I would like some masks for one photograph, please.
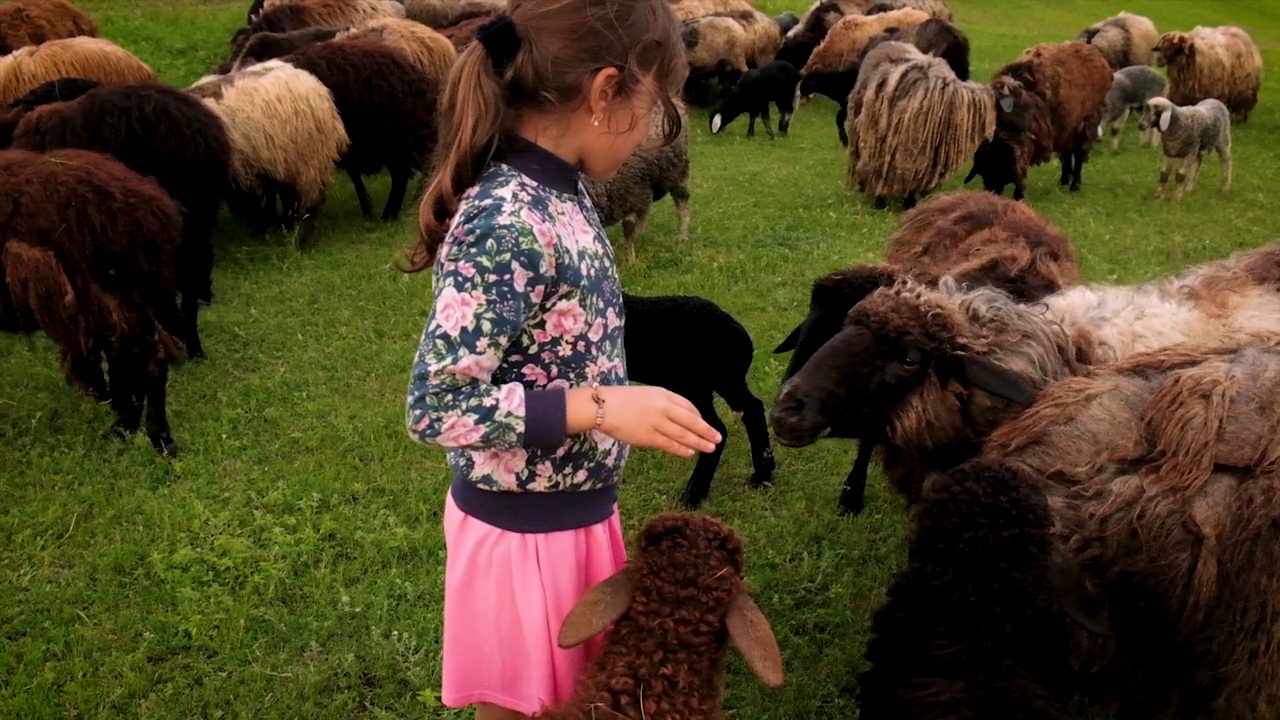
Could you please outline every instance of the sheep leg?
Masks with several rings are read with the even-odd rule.
[[[301,195],[293,185],[281,184],[273,188],[273,192],[279,192],[282,212],[282,227],[287,232],[293,232],[301,212]]]
[[[842,105],[838,110],[836,116],[836,123],[838,131],[838,136],[843,147],[848,147],[850,141],[846,127],[848,114],[847,105]]]
[[[77,354],[64,353],[66,365],[66,379],[68,383],[79,386],[92,398],[100,402],[110,400],[110,395],[106,379],[103,371],[100,353],[91,349],[90,354],[82,356]]]
[[[750,391],[745,376],[726,388],[718,388],[719,392],[731,409],[741,415],[751,448],[753,468],[752,486],[757,488],[771,483],[776,465],[770,438],[764,403]]]
[[[838,504],[838,514],[856,516],[860,514],[864,508],[867,479],[870,463],[876,443],[865,440],[859,440],[855,462],[844,482]]]
[[[407,186],[413,172],[409,167],[390,169],[392,183],[387,202],[382,215],[382,221],[389,221],[397,219],[401,211],[407,190]]]
[[[888,205],[885,197],[878,195],[874,199],[874,208],[878,210],[882,210],[886,209]]]
[[[1086,155],[1083,149],[1077,148],[1071,152],[1070,156],[1072,159],[1072,179],[1068,190],[1074,192],[1080,190],[1082,179],[1082,172],[1083,166],[1086,160]]]
[[[1120,117],[1113,121],[1111,127],[1111,134],[1112,138],[1111,147],[1112,152],[1119,150],[1121,132],[1126,123],[1131,111],[1130,108],[1126,107]]]
[[[1017,201],[1023,200],[1025,196],[1025,170],[1020,169],[1015,173],[1013,199]]]
[[[749,111],[749,122],[747,134],[748,137],[754,137],[755,133],[755,125],[757,117],[757,111],[753,109],[754,110]]]
[[[171,457],[176,454],[175,445],[167,417],[167,386],[169,371],[168,362],[157,349],[156,357],[152,362],[146,377],[146,425],[148,437],[155,449],[163,456]]]
[[[1176,174],[1175,181],[1174,197],[1175,202],[1181,201],[1186,191],[1186,184],[1189,165],[1194,161],[1194,155],[1190,155],[1182,159]]]
[[[763,107],[762,114],[763,122],[766,132],[770,139],[775,139],[775,135],[771,125],[772,122],[769,109],[768,103],[765,103]]]
[[[1163,197],[1165,187],[1168,181],[1174,158],[1167,156],[1163,156],[1158,185],[1155,194],[1156,199]]]
[[[324,191],[321,189],[321,195],[315,205],[301,212],[301,226],[298,238],[299,247],[303,249],[309,249],[315,246],[318,229],[319,212],[325,201]]]
[[[1059,183],[1063,186],[1069,185],[1071,181],[1072,171],[1072,162],[1070,152],[1059,153],[1059,157],[1061,165],[1061,171]]]
[[[903,204],[903,210],[909,210],[916,206],[918,198],[916,193],[909,193],[904,197]]]
[[[126,438],[140,427],[143,406],[142,397],[138,394],[140,358],[137,353],[131,352],[124,348],[119,347],[108,353],[108,370],[110,377],[110,387],[111,405],[116,417],[112,427],[113,434],[122,439]]]
[[[677,238],[682,241],[687,240],[690,220],[690,193],[687,187],[683,184],[671,188],[670,193],[675,204],[677,213],[678,223]]]
[[[373,213],[372,203],[368,192],[358,172],[352,168],[347,168],[347,173],[356,192],[362,215],[367,218],[372,217]]]
[[[694,469],[680,497],[681,504],[687,509],[696,509],[707,498],[714,475],[727,441],[727,428],[716,413],[712,395],[708,392],[699,400],[694,402],[695,407],[705,421],[721,435],[721,442],[709,453],[701,453]]]
[[[1201,151],[1194,156],[1189,162],[1189,171],[1187,179],[1187,192],[1191,192],[1197,187],[1198,183],[1199,174],[1202,164],[1205,152]]]
[[[1220,191],[1224,192],[1230,190],[1232,179],[1232,162],[1231,149],[1229,144],[1225,145],[1220,145],[1217,149],[1217,153],[1220,159],[1222,177],[1220,183]]]
[[[636,258],[634,243],[634,239],[643,221],[635,215],[631,214],[624,217],[621,222],[623,230],[623,249],[628,261],[634,262]]]
[[[183,289],[180,308],[183,324],[182,339],[186,349],[187,356],[191,358],[204,358],[205,354],[198,330],[198,317],[199,305],[197,295],[188,287]]]

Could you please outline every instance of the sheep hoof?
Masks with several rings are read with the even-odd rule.
[[[696,510],[704,501],[706,497],[697,497],[690,493],[689,488],[686,488],[681,494],[679,500],[680,505],[687,510]]]
[[[874,208],[878,210],[883,210],[887,208],[887,202],[885,198],[881,196],[877,196],[874,200]]]
[[[843,504],[838,504],[837,509],[838,516],[843,517],[855,517],[861,514],[864,508],[864,501],[860,499],[851,502],[847,505]]]
[[[177,456],[176,444],[171,434],[166,432],[150,438],[152,445],[161,456],[173,458]]]

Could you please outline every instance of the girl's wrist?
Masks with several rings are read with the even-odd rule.
[[[607,414],[609,389],[605,387],[596,387],[587,386],[568,389],[566,393],[566,433],[572,435],[600,429],[598,422],[601,418],[602,411]],[[604,402],[598,404],[597,399]]]

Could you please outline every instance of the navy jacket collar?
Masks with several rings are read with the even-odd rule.
[[[517,136],[506,141],[495,151],[494,160],[510,166],[538,183],[564,194],[577,195],[580,172],[578,167],[567,162],[544,148],[525,139]]]

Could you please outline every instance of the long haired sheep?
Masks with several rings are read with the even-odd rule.
[[[849,97],[849,185],[875,197],[877,207],[885,207],[887,197],[903,197],[905,209],[914,206],[917,196],[929,193],[959,169],[983,142],[991,138],[995,130],[995,101],[989,87],[957,78],[943,59],[924,54],[911,45],[890,41],[875,47],[864,60],[862,74]],[[880,63],[881,55],[892,60]]]
[[[436,141],[437,97],[440,83],[423,72],[403,53],[372,39],[355,39],[310,46],[285,57],[286,62],[315,76],[331,90],[351,144],[337,166],[346,171],[356,191],[362,213],[366,218],[373,215],[372,203],[361,177],[387,169],[393,181],[381,219],[391,220],[399,216],[410,177],[426,169]]]
[[[403,6],[393,0],[291,0],[282,4],[268,3],[263,11],[244,27],[235,32],[231,40],[231,58],[238,56],[251,37],[262,32],[282,33],[314,27],[340,27],[359,26],[379,19],[391,17],[403,18],[405,14]]]
[[[0,109],[0,150],[11,146],[13,132],[22,118],[34,108],[51,103],[74,100],[90,90],[102,86],[99,82],[78,78],[62,78],[41,84],[20,98]]]
[[[406,18],[438,30],[454,25],[466,17],[476,14],[485,14],[505,10],[507,3],[503,0],[404,0],[403,4]]]
[[[1009,416],[1027,406],[1046,384],[1082,373],[1088,366],[1112,363],[1135,354],[1181,344],[1234,345],[1280,335],[1280,242],[1188,268],[1175,276],[1135,286],[1080,285],[1023,305],[992,287],[963,288],[945,276],[934,288],[907,278],[872,293],[852,308],[842,329],[816,352],[782,388],[769,418],[778,442],[793,447],[809,445],[834,428],[880,446],[885,471],[902,494],[913,501],[927,472],[945,470],[974,455],[987,436]]]
[[[1174,161],[1180,161],[1173,200],[1180,201],[1184,193],[1194,189],[1205,152],[1213,151],[1218,154],[1222,167],[1220,191],[1230,190],[1232,171],[1231,144],[1231,121],[1229,111],[1223,103],[1213,98],[1204,100],[1191,107],[1178,107],[1166,98],[1156,97],[1148,101],[1138,127],[1145,132],[1158,127],[1160,133],[1163,159],[1156,196],[1161,198]]]
[[[361,27],[348,29],[337,36],[339,40],[372,39],[402,51],[420,70],[436,81],[437,85],[442,86],[457,58],[457,52],[451,42],[439,32],[412,21],[395,18],[388,18],[368,23]]]
[[[34,109],[21,120],[13,134],[13,147],[42,153],[59,148],[77,148],[111,155],[137,173],[154,178],[181,207],[185,235],[177,256],[178,285],[182,295],[182,312],[189,326],[179,332],[189,357],[202,357],[204,353],[197,327],[199,301],[212,301],[213,237],[222,192],[228,182],[232,148],[222,121],[197,99],[184,92],[163,85],[145,84],[97,86],[71,102],[59,102]]]
[[[743,542],[734,530],[706,515],[669,513],[651,517],[640,532],[627,567],[590,589],[573,607],[563,623],[558,640],[561,647],[574,647],[603,632],[603,647],[579,682],[573,699],[535,715],[540,720],[591,720],[599,718],[703,720],[722,716],[723,666],[729,643],[736,647],[756,676],[770,688],[783,684],[784,663],[769,623],[751,597],[743,581],[744,557]]]
[[[1235,26],[1197,27],[1188,32],[1169,32],[1161,37],[1156,48],[1158,66],[1167,68],[1170,86],[1169,99],[1177,105],[1191,105],[1208,98],[1219,99],[1229,108],[1234,122],[1245,123],[1256,104],[1263,74],[1263,62],[1258,46],[1244,29]]]
[[[991,286],[1027,303],[1081,283],[1073,246],[1061,231],[1024,204],[981,191],[961,191],[934,196],[903,215],[898,229],[889,237],[885,262],[874,265],[855,265],[820,277],[813,283],[806,318],[772,351],[776,354],[793,352],[782,381],[789,381],[843,326],[847,315],[859,302],[881,287],[890,287],[903,276],[934,285],[944,276],[950,276],[965,286]],[[845,479],[839,503],[840,513],[857,515],[862,511],[873,441],[862,440],[852,470]],[[828,437],[859,438],[857,427],[848,432],[836,425]]]
[[[277,193],[281,197],[286,228],[292,228],[295,221],[301,218],[300,247],[310,247],[314,242],[319,211],[325,201],[325,186],[334,178],[335,166],[351,144],[331,92],[315,76],[275,59],[229,75],[204,77],[188,89],[221,118],[232,146],[231,187],[228,192],[228,206],[240,216],[249,211],[260,229],[265,218],[262,208],[264,198],[269,199],[272,216]]]
[[[68,39],[54,40],[20,49],[0,58],[0,104],[9,104],[44,83],[62,78],[81,78],[108,84],[151,82],[156,80],[155,72],[135,56],[122,48],[106,40],[89,37],[74,37]]]
[[[42,155],[22,150],[0,151],[0,219],[6,228],[0,246],[0,306],[13,306],[20,332],[44,331],[59,345],[68,380],[101,397],[109,397],[116,415],[115,428],[123,434],[139,429],[145,403],[147,433],[154,447],[163,454],[174,454],[174,445],[166,414],[166,390],[169,365],[182,361],[181,349],[169,335],[180,325],[174,256],[182,240],[182,227],[178,207],[156,181],[137,174],[107,155],[69,148]],[[103,375],[101,363],[104,354],[109,368],[109,387]]]
[[[1025,197],[1025,177],[1029,168],[1047,161],[1056,153],[1063,165],[1059,183],[1074,192],[1080,189],[1082,168],[1097,137],[1097,127],[1105,110],[1106,98],[1112,82],[1112,71],[1101,51],[1093,45],[1077,42],[1039,44],[1025,50],[1021,56],[997,72],[991,85],[997,100],[997,126],[994,138],[982,144],[974,155],[973,166],[964,182],[981,175],[986,190],[999,193],[1011,182],[1014,186],[1014,199]]]
[[[772,62],[782,40],[781,30],[772,18],[756,9],[723,14],[740,23],[745,30],[747,43],[746,56],[747,63],[750,68],[761,68]]]
[[[843,17],[832,27],[801,69],[802,78],[812,75],[853,71],[856,76],[857,66],[867,45],[872,38],[891,28],[905,29],[922,23],[930,18],[926,13],[910,8],[904,8],[871,16],[851,15]]]
[[[449,40],[459,54],[474,41],[480,28],[496,14],[496,11],[483,11],[471,16],[459,20],[455,23],[440,29],[441,34]]]
[[[1093,45],[1101,50],[1113,70],[1118,70],[1129,66],[1148,65],[1152,63],[1154,49],[1160,38],[1155,25],[1149,18],[1124,11],[1090,26],[1080,33],[1077,40]]]
[[[338,26],[333,27],[311,27],[285,32],[260,32],[249,37],[240,50],[220,74],[237,71],[257,63],[280,58],[298,50],[316,43],[331,40],[350,28]]]
[[[716,15],[692,18],[682,23],[682,35],[689,69],[686,84],[685,96],[692,102],[701,103],[703,98],[703,85],[709,80],[716,79],[725,91],[732,87],[749,68],[747,60],[751,42],[743,25],[731,17]]]
[[[679,21],[683,21],[720,14],[754,11],[754,4],[748,0],[685,0],[670,6]]]
[[[0,6],[0,57],[22,47],[37,45],[52,40],[69,38],[79,36],[98,37],[98,26],[94,20],[65,0],[13,0]]]
[[[1145,65],[1135,65],[1120,69],[1114,73],[1111,87],[1107,95],[1105,112],[1098,129],[1099,138],[1101,138],[1107,125],[1111,126],[1112,143],[1110,148],[1114,151],[1119,148],[1120,134],[1131,112],[1135,111],[1140,115],[1144,111],[1147,101],[1154,97],[1164,96],[1168,88],[1168,80],[1152,67]],[[1153,127],[1142,131],[1139,137],[1139,147],[1153,143],[1158,136],[1158,130]]]

